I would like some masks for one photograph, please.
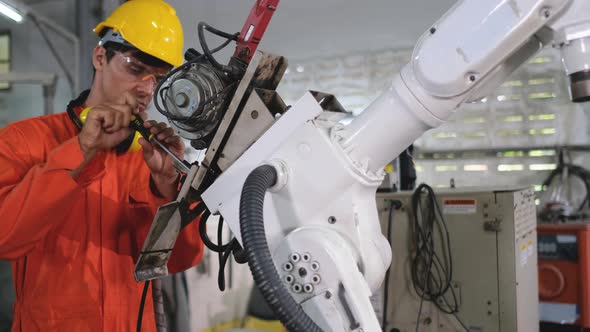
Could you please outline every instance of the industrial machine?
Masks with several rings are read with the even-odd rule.
[[[237,41],[239,47],[228,65],[219,64],[201,38],[204,54],[188,51],[186,63],[172,72],[160,86],[154,102],[196,149],[207,149],[204,161],[191,166],[176,201],[161,207],[155,219],[136,266],[136,280],[148,280],[167,274],[166,262],[182,227],[200,214],[202,226],[211,214],[220,214],[236,237],[226,245],[206,240],[206,244],[227,259],[233,253],[238,260],[248,262],[257,285],[289,331],[377,331],[381,328],[368,298],[380,288],[391,260],[391,249],[381,231],[375,198],[376,189],[382,182],[384,166],[426,131],[443,123],[460,104],[484,98],[506,79],[509,74],[546,45],[561,49],[566,72],[570,79],[572,101],[579,102],[590,100],[590,2],[583,0],[496,0],[460,1],[428,29],[417,43],[411,60],[392,80],[392,85],[362,113],[346,125],[341,121],[346,115],[333,95],[310,92],[288,108],[274,91],[286,66],[284,58],[255,51],[259,38],[278,2],[259,0],[239,35],[226,34],[201,24],[201,37],[204,29]]]
[[[585,221],[565,224],[539,224],[538,229],[538,254],[540,314],[540,320],[544,322],[559,324],[565,329],[570,326],[571,330],[582,328],[590,330],[590,286],[588,282],[590,275],[590,225]]]
[[[453,332],[457,331],[518,332],[528,332],[539,331],[539,320],[537,294],[537,245],[535,196],[533,189],[509,188],[504,189],[463,188],[436,191],[436,203],[429,207],[427,194],[407,192],[377,195],[377,202],[383,233],[390,241],[392,248],[392,263],[389,276],[384,285],[382,320],[384,331],[414,332],[419,324],[419,331]],[[420,235],[432,233],[432,246],[427,245]],[[430,268],[422,269],[421,262],[428,263],[432,257],[433,262]],[[428,287],[424,287],[426,278],[430,278]]]

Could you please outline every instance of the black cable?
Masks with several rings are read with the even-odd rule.
[[[217,230],[217,244],[212,242],[207,234],[207,224],[208,220],[211,215],[210,211],[205,208],[205,210],[201,216],[199,227],[200,236],[205,246],[212,251],[218,253],[219,268],[218,275],[218,286],[221,292],[225,290],[225,268],[227,261],[232,255],[232,254],[237,255],[235,258],[238,263],[242,264],[247,261],[240,256],[244,255],[241,251],[242,249],[237,239],[233,238],[227,244],[222,244],[223,226],[224,221],[222,217],[220,217]]]
[[[217,47],[211,50],[212,55],[213,54],[224,48],[231,42],[235,40],[237,40],[237,38],[239,35],[239,33],[235,33],[235,34],[231,36],[236,38],[229,38],[220,45]]]
[[[220,64],[213,56],[213,52],[209,48],[206,41],[204,33],[205,29],[220,36],[224,37],[229,39],[237,35],[232,35],[225,33],[222,35],[215,32],[222,32],[210,26],[204,22],[199,22],[197,26],[199,41],[202,49],[205,56],[213,66],[219,70],[224,72],[230,74],[234,73],[234,68],[230,66]]]
[[[218,286],[221,292],[225,290],[225,270],[224,272],[225,264],[224,255],[226,251],[231,252],[231,248],[230,248],[229,243],[223,251],[218,251],[218,261],[219,265],[218,280]],[[224,219],[220,215],[217,230],[217,243],[220,244],[223,242],[223,227]]]
[[[263,165],[253,170],[248,176],[243,186],[240,198],[240,205],[239,214],[242,239],[248,258],[248,263],[255,282],[266,301],[288,331],[295,332],[322,332],[321,328],[308,316],[299,303],[297,303],[286,288],[277,271],[267,242],[264,221],[264,200],[267,190],[277,182],[277,173],[273,166]]]
[[[141,332],[142,321],[145,303],[149,286],[150,280],[148,280],[144,282],[144,286],[141,299],[138,315],[137,328],[136,332]]]
[[[218,244],[213,243],[209,238],[207,234],[207,230],[206,225],[211,214],[208,210],[203,213],[200,220],[199,229],[201,238],[206,247],[212,251],[217,253],[225,251],[230,243],[223,245],[219,241]],[[222,227],[218,226],[218,231]]]
[[[58,63],[65,75],[69,85],[70,85],[72,96],[75,96],[77,92],[73,90],[75,90],[73,79],[71,74],[67,68],[63,59],[59,55],[53,44],[47,35],[47,34],[38,21],[34,16],[29,16],[37,28],[52,54]]]
[[[432,187],[422,183],[412,195],[412,208],[414,212],[412,227],[413,243],[415,252],[411,262],[411,275],[413,288],[421,300],[416,321],[416,331],[418,331],[424,301],[430,301],[443,313],[454,315],[463,328],[467,331],[469,330],[456,314],[460,311],[456,293],[452,286],[453,270],[453,262],[448,229]],[[442,254],[437,253],[435,239],[435,233],[440,234]],[[446,298],[450,295],[451,299]]]
[[[228,246],[224,252],[220,252],[219,255],[219,266],[218,283],[218,287],[220,291],[224,291],[225,289],[225,267],[227,262],[231,256],[233,251],[234,245],[238,241],[235,238],[230,241]]]
[[[382,330],[386,332],[387,322],[388,297],[389,291],[389,281],[391,266],[386,270],[384,289],[383,309],[382,318]],[[401,208],[401,201],[395,200],[390,202],[390,205],[388,215],[387,240],[391,247],[392,227],[394,219],[394,210]]]
[[[214,34],[232,41],[236,41],[238,40],[239,32],[237,33],[231,34],[217,29],[204,22],[202,22],[205,29],[210,32]]]

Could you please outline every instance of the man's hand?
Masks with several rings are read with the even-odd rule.
[[[110,150],[128,137],[131,133],[129,126],[131,115],[138,113],[137,101],[129,94],[125,94],[120,103],[107,103],[95,106],[89,111],[83,127],[78,137],[80,146],[83,153],[85,162],[89,161],[100,151]]]
[[[146,163],[151,171],[152,178],[159,192],[168,199],[172,200],[176,197],[178,173],[176,171],[174,165],[174,159],[154,143],[148,141],[142,137],[138,140],[143,149],[143,156]],[[151,120],[144,122],[144,127],[148,128],[152,134],[172,152],[182,160],[184,157],[184,144],[180,137],[175,134],[173,129],[169,127],[164,123],[158,123],[155,121]]]

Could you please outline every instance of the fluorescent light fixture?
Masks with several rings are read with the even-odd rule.
[[[26,15],[26,11],[21,8],[18,8],[18,4],[7,1],[0,1],[0,13],[5,16],[13,20],[18,23],[22,22],[25,15]]]

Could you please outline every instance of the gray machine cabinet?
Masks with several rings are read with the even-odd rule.
[[[537,332],[539,328],[538,297],[536,215],[533,190],[520,188],[503,190],[455,189],[435,192],[450,234],[453,265],[453,286],[456,291],[460,305],[458,316],[472,332]],[[410,228],[413,217],[410,191],[406,193],[378,194],[377,201],[383,233],[387,236],[388,227],[391,226],[392,261],[387,296],[386,331],[397,329],[402,332],[415,332],[420,300],[413,288],[410,273],[410,264],[413,252]],[[419,331],[426,332],[465,331],[454,316],[439,311],[433,303],[424,300]],[[390,226],[389,214],[392,199],[401,201],[402,209],[394,210]],[[435,241],[440,244],[440,236],[435,236]]]

